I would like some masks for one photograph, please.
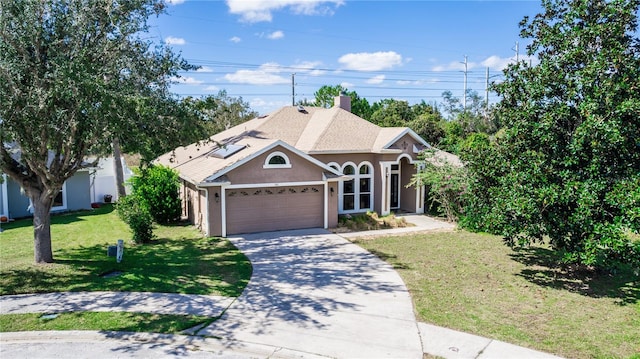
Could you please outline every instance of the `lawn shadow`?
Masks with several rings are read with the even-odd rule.
[[[393,254],[389,254],[385,252],[378,250],[372,249],[368,249],[369,252],[384,261],[390,264],[393,268],[397,270],[402,269],[411,269],[411,266],[398,260],[398,256]],[[353,242],[356,243],[358,242]]]
[[[235,297],[241,294],[251,275],[251,266],[247,258],[228,242],[220,239],[196,239],[173,240],[161,238],[152,243],[132,246],[126,242],[122,262],[117,264],[116,258],[107,256],[107,245],[100,244],[56,250],[55,268],[31,266],[24,268],[7,270],[0,273],[3,294],[17,294],[26,292],[81,291],[103,291],[134,292],[141,291],[175,293],[208,294],[216,293],[224,296]],[[114,277],[105,277],[104,273],[119,271],[121,275]]]
[[[59,213],[51,213],[51,225],[62,225],[85,220],[84,217],[108,214],[114,211],[114,205],[104,205],[99,208]],[[15,229],[33,226],[33,220],[32,216],[27,218],[21,218],[11,222],[1,224],[3,231],[8,231]]]
[[[640,277],[634,274],[630,268],[621,268],[615,273],[594,270],[583,267],[565,266],[560,266],[560,257],[551,249],[536,247],[518,249],[510,255],[512,259],[527,266],[518,275],[537,285],[557,289],[565,290],[594,298],[614,298],[619,305],[637,304],[640,300]]]

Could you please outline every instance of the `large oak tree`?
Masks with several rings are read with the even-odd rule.
[[[148,34],[148,17],[160,14],[165,5],[159,0],[0,0],[0,143],[0,169],[20,185],[32,202],[34,219],[34,255],[36,263],[53,262],[49,213],[53,200],[66,180],[88,165],[84,160],[88,155],[101,156],[109,153],[115,137],[124,146],[140,143],[153,144],[155,134],[168,138],[162,131],[176,131],[170,125],[176,118],[175,114],[162,114],[162,110],[169,108],[172,101],[168,88],[172,77],[189,66],[169,49],[153,45]]]
[[[532,18],[526,18],[521,24],[521,35],[532,40],[527,53],[538,58],[539,62],[531,65],[521,62],[510,66],[505,72],[505,80],[494,88],[502,98],[495,111],[507,129],[494,145],[469,157],[469,168],[472,175],[470,205],[466,216],[467,225],[501,234],[512,244],[528,244],[532,241],[548,240],[554,249],[562,253],[567,262],[606,267],[619,262],[630,262],[640,265],[640,242],[632,240],[640,230],[640,45],[637,29],[639,0],[543,0],[543,12]]]

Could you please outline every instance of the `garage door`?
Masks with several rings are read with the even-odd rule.
[[[323,186],[301,186],[266,188],[242,189],[234,189],[226,190],[227,224],[227,233],[232,234],[294,229],[324,227],[324,203]]]

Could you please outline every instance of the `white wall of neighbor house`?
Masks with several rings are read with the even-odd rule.
[[[118,197],[115,176],[115,169],[113,157],[108,157],[100,160],[97,166],[98,168],[92,173],[91,180],[91,202],[104,202],[104,195],[111,195],[114,202],[117,201]],[[124,158],[121,158],[123,168],[125,184],[133,176],[133,172],[126,164]],[[130,186],[126,185],[125,186],[127,194],[131,191]]]
[[[1,210],[0,216],[9,217],[8,200],[7,183],[7,179],[8,181],[6,174],[2,174],[2,184],[0,188],[0,205],[1,203],[0,212]]]

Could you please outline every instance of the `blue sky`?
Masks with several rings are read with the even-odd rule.
[[[152,21],[151,35],[158,40],[170,45],[193,65],[202,66],[198,71],[185,72],[172,89],[176,94],[197,96],[217,93],[220,89],[249,103],[251,108],[261,113],[267,113],[292,103],[292,76],[295,72],[295,99],[313,99],[313,93],[322,86],[340,84],[373,102],[386,98],[406,100],[411,103],[441,101],[442,91],[451,90],[455,96],[462,96],[464,85],[464,60],[467,55],[467,87],[485,96],[486,68],[490,67],[490,80],[499,80],[502,67],[515,59],[515,46],[518,41],[520,58],[525,58],[527,40],[520,39],[518,24],[525,15],[533,16],[541,10],[539,1],[422,1],[268,0],[187,1],[173,0],[167,10],[168,14]]]

